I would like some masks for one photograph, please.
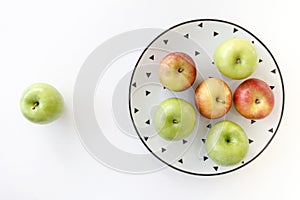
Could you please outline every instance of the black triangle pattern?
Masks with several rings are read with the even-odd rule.
[[[189,141],[183,139],[182,141],[184,145],[186,143]]]
[[[147,90],[146,89],[145,93],[147,97],[151,92]]]
[[[136,87],[136,82],[135,82],[131,85],[134,87]]]
[[[249,140],[249,144],[251,144],[253,141],[254,140],[248,139]]]
[[[219,166],[218,168],[218,166],[215,166],[213,167],[215,171],[218,171]]]
[[[233,33],[237,32],[238,30],[239,29],[233,28]]]
[[[189,34],[188,33],[183,36],[188,39],[189,39]]]
[[[256,121],[255,120],[251,120],[251,124],[254,124]]]
[[[149,59],[154,60],[154,55],[151,55],[149,58]]]
[[[200,53],[201,52],[195,51],[195,56],[199,55]]]
[[[203,160],[205,161],[209,158],[207,156],[203,156]]]
[[[219,36],[219,33],[214,31],[213,34],[213,35],[215,38],[218,34]]]
[[[202,28],[203,27],[203,23],[200,23],[198,26]]]
[[[139,110],[136,108],[134,108],[134,113],[137,113]]]
[[[164,44],[167,45],[168,41],[169,40],[163,40]]]
[[[144,122],[147,124],[150,125],[150,120],[148,120]]]
[[[260,63],[264,60],[261,59],[259,59],[259,63]]]
[[[147,72],[146,75],[148,78],[152,75],[151,74],[150,72]]]
[[[210,128],[213,126],[210,124],[209,124],[205,127]]]
[[[146,141],[150,138],[145,136],[144,139]]]
[[[162,147],[161,150],[162,154],[163,153],[167,150],[166,149]]]
[[[276,69],[273,69],[271,72],[275,74],[276,74]]]
[[[273,128],[272,128],[268,130],[269,132],[273,133]]]
[[[270,86],[270,87],[272,91],[275,87],[276,86]]]
[[[205,143],[206,141],[206,139],[202,139],[202,142]]]
[[[181,159],[177,161],[180,163],[183,164],[183,159]]]

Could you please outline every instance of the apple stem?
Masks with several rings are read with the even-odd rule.
[[[236,60],[236,64],[240,64],[241,62],[240,58],[237,58]]]
[[[173,124],[178,124],[179,123],[178,120],[174,119],[173,120]]]
[[[39,104],[39,102],[35,102],[32,108],[32,110],[36,110],[35,109]]]
[[[260,100],[258,99],[256,99],[255,102],[256,104],[260,104]]]
[[[178,70],[179,74],[180,73],[184,71],[184,69],[180,67]]]
[[[221,98],[216,98],[216,101],[220,103],[225,104],[225,101],[220,99]]]

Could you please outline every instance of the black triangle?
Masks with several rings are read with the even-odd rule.
[[[150,138],[145,136],[144,139],[146,141]]]
[[[151,75],[151,73],[149,72],[145,74],[147,75],[146,76],[149,78]]]
[[[161,149],[162,153],[166,151],[166,149],[162,147]]]
[[[254,43],[254,41],[250,41],[252,42],[253,45]]]
[[[259,59],[259,63],[260,63],[264,60],[261,59]]]
[[[212,62],[213,66],[215,64],[213,60]]]
[[[136,108],[134,108],[134,113],[137,113],[139,110]]]
[[[150,125],[150,120],[148,120],[144,122],[147,124]]]
[[[135,82],[131,85],[134,87],[136,87],[136,82]]]
[[[248,139],[249,140],[249,144],[251,144],[253,141],[254,140]]]
[[[202,139],[202,142],[205,143],[206,139]]]
[[[276,74],[276,69],[273,69],[271,72],[275,74]]]
[[[183,139],[182,143],[183,141],[183,145],[184,144],[188,142],[189,141],[187,141]]]
[[[145,93],[147,97],[151,92],[146,90]]]
[[[202,28],[203,27],[203,23],[200,23],[198,26]]]
[[[183,159],[179,159],[181,160],[178,160],[178,162],[183,164]]]
[[[207,156],[203,156],[203,160],[205,161],[209,158]]]
[[[272,128],[268,130],[269,132],[273,133],[273,128]]]
[[[154,55],[153,55],[149,57],[149,59],[154,60]]]
[[[244,164],[246,162],[243,161],[240,163]]]
[[[199,55],[200,53],[201,52],[195,51],[195,56]]]
[[[214,31],[213,34],[214,37],[218,35],[219,33]]]
[[[254,124],[256,121],[255,120],[251,120],[251,124]]]
[[[215,169],[216,172],[218,170],[218,166],[216,166],[212,167]]]
[[[164,89],[166,89],[165,85],[163,88]]]
[[[270,87],[272,91],[275,87],[276,86],[270,86]]]
[[[238,30],[239,29],[233,28],[233,33],[237,32]]]
[[[213,126],[210,124],[209,124],[205,127],[210,128]]]
[[[214,78],[211,76],[209,76],[209,78]]]
[[[169,40],[163,40],[164,44],[167,45],[168,41]]]
[[[188,39],[189,38],[189,34],[188,33],[183,36]]]

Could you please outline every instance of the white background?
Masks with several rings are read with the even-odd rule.
[[[168,1],[156,0],[148,1],[118,0],[97,1],[57,0],[47,1],[33,0],[23,1],[12,0],[8,1],[0,0],[0,84],[1,94],[0,103],[1,107],[0,120],[0,200],[30,200],[133,199],[240,199],[299,199],[300,163],[299,159],[300,151],[299,145],[300,135],[298,127],[299,99],[299,47],[299,20],[300,16],[296,1],[284,0],[260,1],[256,0],[248,1],[235,0],[219,1],[193,1],[189,0],[179,1]],[[284,78],[286,97],[284,116],[278,132],[270,146],[253,162],[236,172],[216,177],[197,177],[183,174],[168,168],[155,173],[140,175],[134,175],[117,172],[102,165],[92,158],[83,147],[76,132],[73,117],[72,98],[75,81],[81,66],[89,54],[104,41],[122,32],[140,28],[167,28],[184,21],[203,18],[216,18],[231,21],[248,29],[264,42],[276,58]],[[47,82],[55,86],[64,95],[66,107],[62,117],[52,124],[41,126],[30,123],[22,117],[19,106],[20,97],[25,87],[36,82]]]

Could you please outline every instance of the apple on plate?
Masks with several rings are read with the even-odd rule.
[[[243,129],[237,124],[231,121],[221,121],[212,126],[206,138],[205,147],[209,157],[217,164],[223,166],[229,166],[234,165],[240,163],[244,159],[248,152],[249,144],[248,137]]]
[[[271,89],[268,84],[261,80],[256,78],[250,78],[241,83],[237,88],[234,93],[234,104],[236,109],[240,114],[246,118],[251,119],[260,119],[264,118],[270,114],[274,106],[274,101],[275,103],[273,91]]]
[[[183,139],[187,137],[191,134],[194,129],[196,122],[196,112],[192,105],[186,101],[182,99],[178,98],[169,98],[160,103],[156,110],[155,110],[153,122],[154,122],[154,126],[158,134],[163,138],[167,140],[179,140]]]
[[[208,78],[200,83],[196,89],[195,94],[195,103],[201,115],[205,117],[210,119],[214,119],[219,118],[223,116],[230,110],[232,103],[232,94],[231,90],[227,84],[222,80],[218,78]]]
[[[187,89],[192,86],[196,78],[196,68],[195,64],[193,60],[190,56],[185,53],[181,52],[174,52],[165,56],[161,61],[158,70],[158,75],[159,79],[163,86],[173,91],[182,91]]]
[[[258,64],[258,54],[253,44],[249,41],[245,39],[241,38],[232,38],[222,42],[216,49],[214,53],[214,62],[220,72],[224,75],[232,79],[238,80],[246,78],[252,74],[255,70]]]
[[[57,89],[50,85],[46,83],[35,83],[30,86],[24,91],[20,101],[20,105],[22,113],[29,121],[40,124],[44,124],[49,123],[55,120],[61,116],[64,106],[64,101],[62,96]]]

